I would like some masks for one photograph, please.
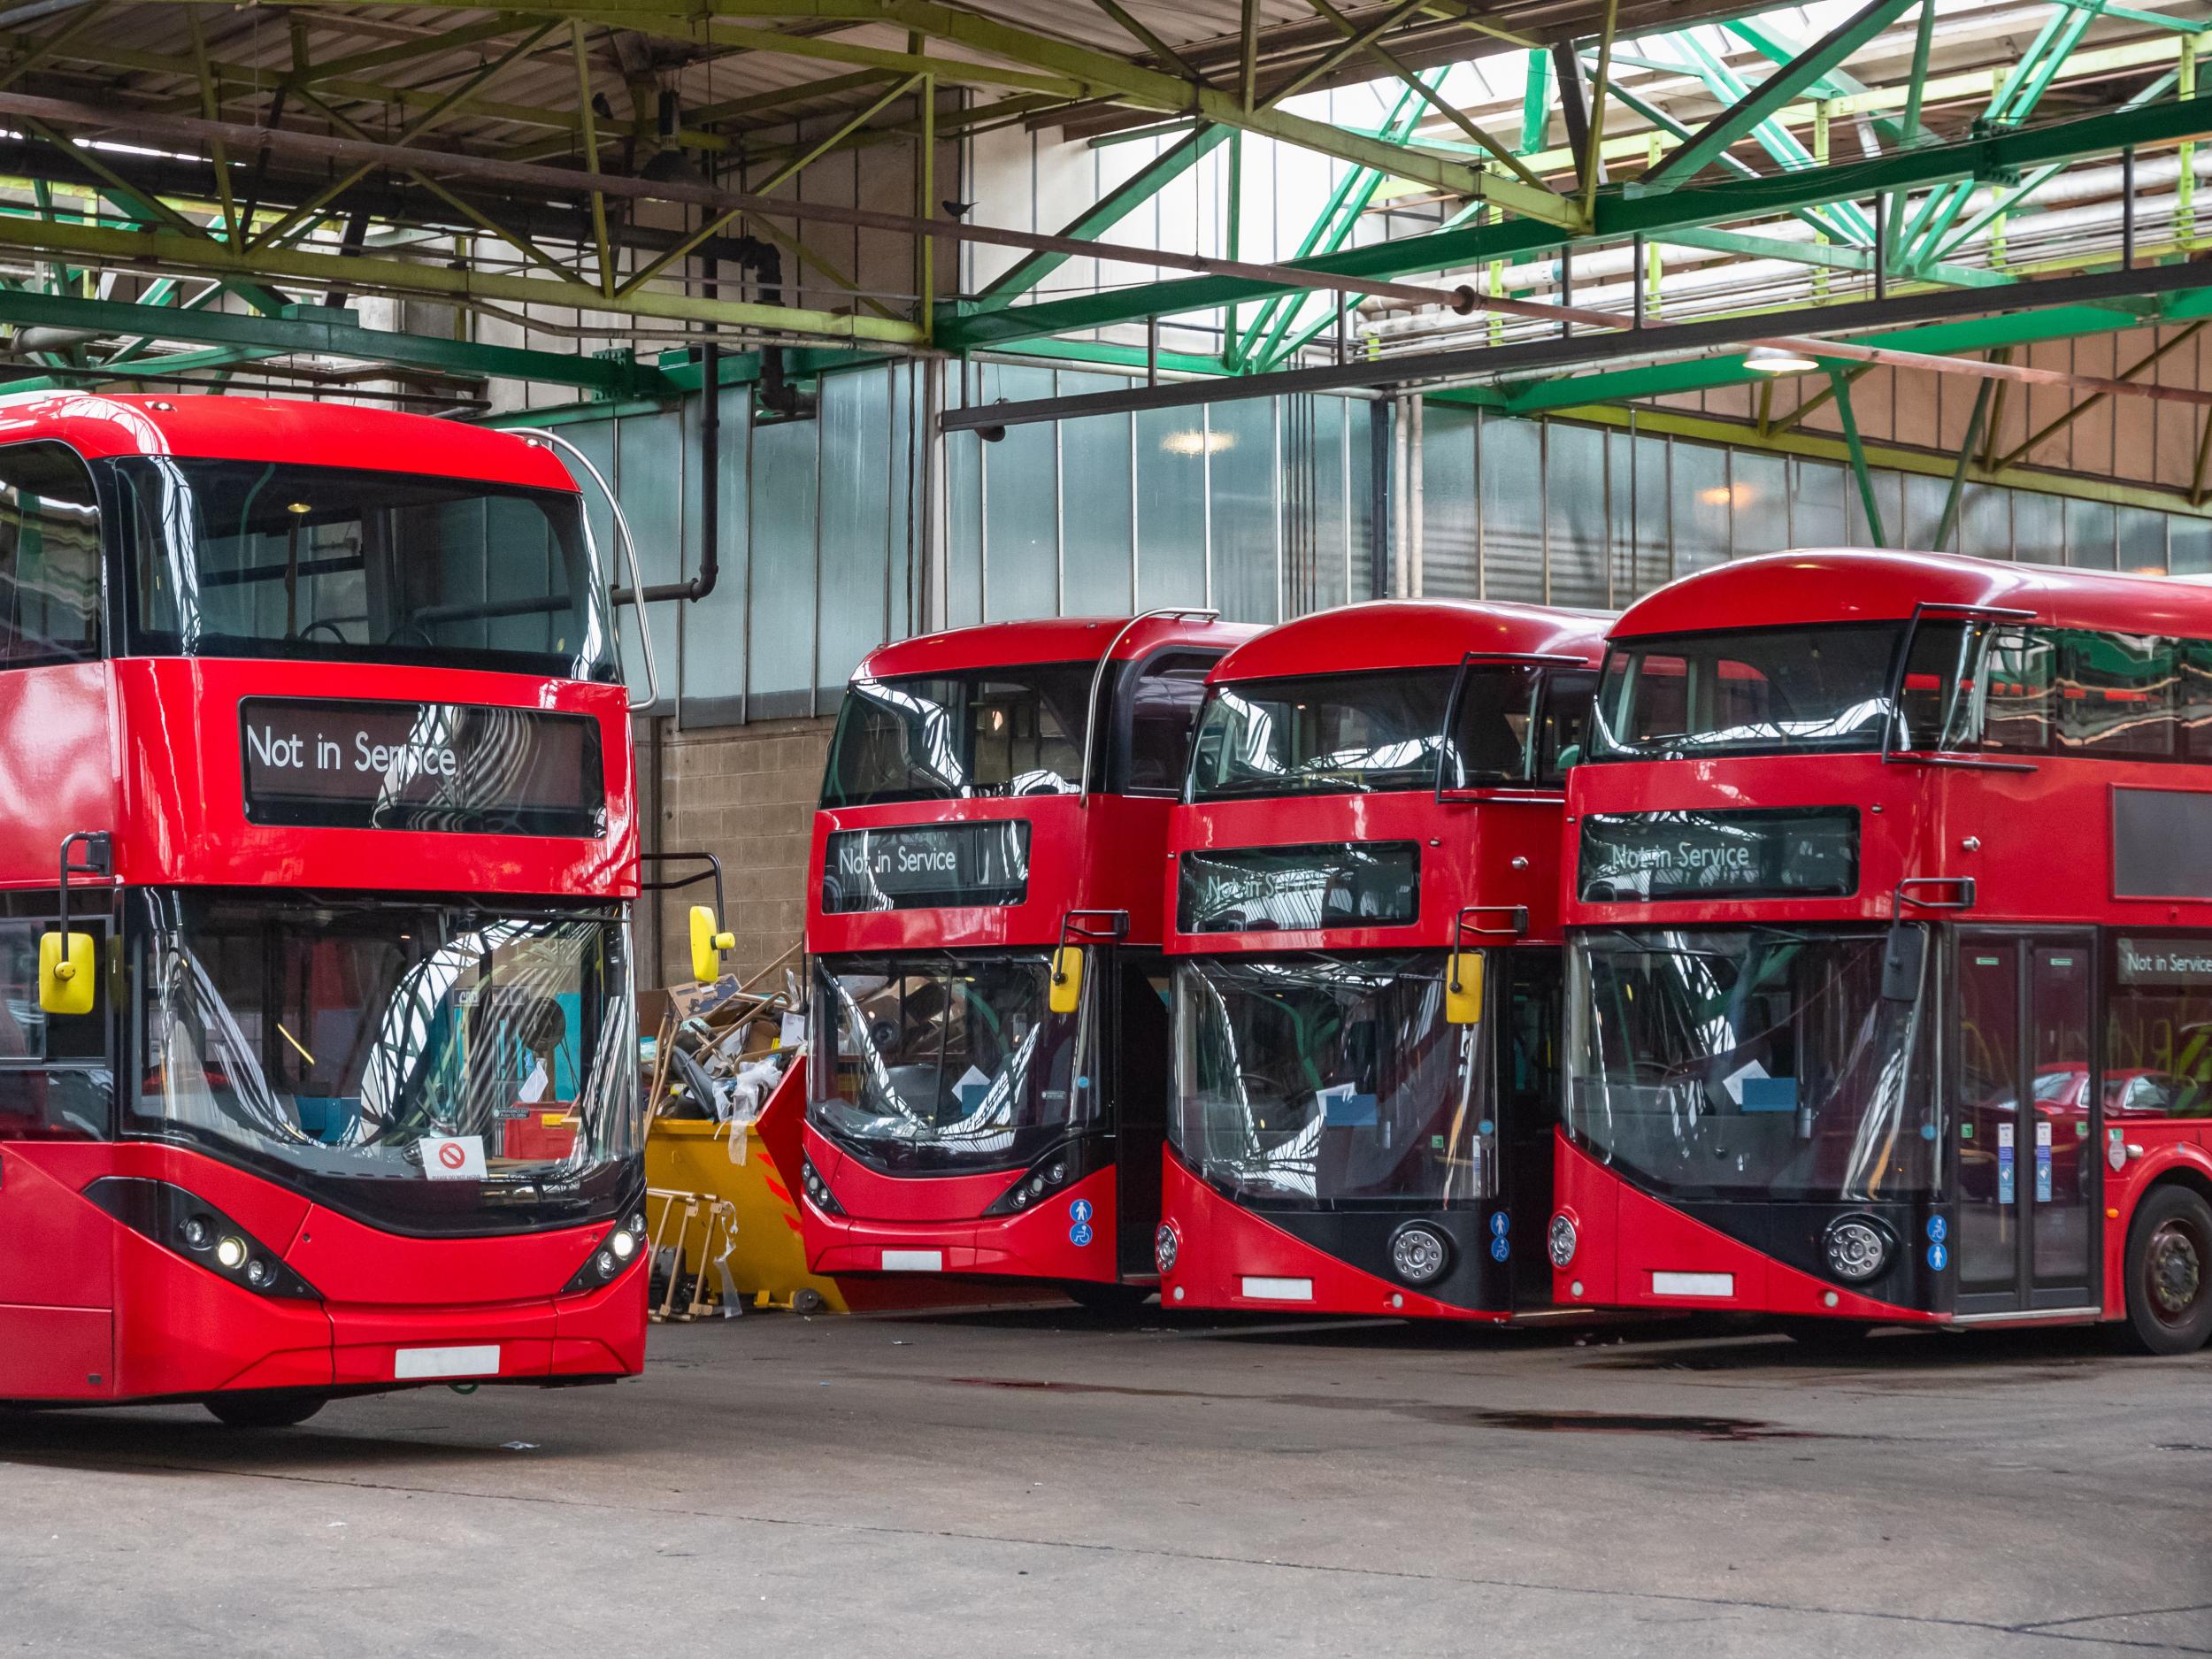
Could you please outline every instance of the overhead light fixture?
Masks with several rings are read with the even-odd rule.
[[[1179,456],[1194,457],[1221,453],[1236,447],[1237,436],[1233,432],[1217,429],[1185,429],[1169,433],[1161,439],[1160,447],[1164,452]]]
[[[1815,359],[1798,351],[1778,347],[1761,345],[1749,348],[1745,356],[1746,367],[1757,372],[1776,374],[1815,373],[1821,366]]]

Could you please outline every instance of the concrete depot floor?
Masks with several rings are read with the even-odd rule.
[[[750,1655],[2024,1655],[2212,1654],[2212,1358],[2124,1358],[2089,1332],[1882,1337],[1847,1363],[1734,1328],[1515,1333],[1190,1318],[1125,1329],[1059,1310],[859,1320],[776,1315],[655,1330],[647,1375],[613,1390],[423,1392],[334,1403],[306,1427],[256,1435],[222,1430],[194,1408],[0,1417],[0,1654]]]

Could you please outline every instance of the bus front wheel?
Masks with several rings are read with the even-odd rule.
[[[2190,1187],[2170,1183],[2154,1188],[2139,1208],[2130,1229],[2126,1263],[2127,1314],[2135,1345],[2154,1355],[2177,1355],[2194,1351],[2212,1337],[2212,1205]]]
[[[284,1390],[212,1396],[203,1402],[211,1414],[227,1426],[247,1429],[266,1429],[293,1426],[310,1419],[327,1403],[328,1396],[316,1392]]]

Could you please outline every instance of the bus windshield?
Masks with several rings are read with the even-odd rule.
[[[1477,1027],[1443,1022],[1445,956],[1440,952],[1341,958],[1317,955],[1262,959],[1194,958],[1177,964],[1174,989],[1175,1039],[1171,1138],[1182,1159],[1209,1182],[1261,1208],[1325,1209],[1347,1201],[1400,1201],[1422,1209],[1483,1198],[1493,1189],[1494,1144]]]
[[[1916,1197],[1933,1190],[1939,1141],[1938,1110],[1915,1002],[1883,998],[1883,933],[1761,928],[1706,931],[1596,931],[1576,940],[1571,949],[1567,1048],[1571,1077],[1563,1111],[1569,1133],[1596,1155],[1660,1195],[1854,1201]]]
[[[219,459],[140,456],[113,462],[131,546],[130,619],[133,649],[142,654],[300,658],[475,667],[610,680],[619,677],[579,497],[568,493],[431,476]]]
[[[185,1137],[269,1164],[334,1207],[396,1222],[410,1231],[483,1232],[588,1218],[634,1198],[639,1130],[633,995],[625,923],[613,907],[487,909],[470,903],[146,889],[132,899],[130,933],[138,982],[142,1083],[132,1108],[141,1129]]]
[[[1755,629],[1632,639],[1615,644],[1606,662],[1591,726],[1590,759],[1644,759],[1723,754],[1868,752],[1880,748],[1891,719],[1891,687],[1909,624],[1886,621],[1805,628]],[[1964,624],[1924,622],[1913,631],[1913,658],[1902,678],[1899,728],[1890,738],[1896,749],[1934,747],[1939,741],[1951,691],[1959,682],[1958,649]]]
[[[1100,1110],[1082,1037],[1091,991],[1075,1015],[1055,1015],[1048,1010],[1049,962],[1039,952],[823,958],[817,963],[810,1115],[818,1129],[863,1160],[897,1172],[978,1171],[1024,1166],[1061,1137],[1092,1124]]]
[[[849,684],[833,734],[820,803],[825,809],[922,801],[1079,794],[1086,732],[1085,710],[1097,664],[1079,662],[1016,665],[949,674],[855,680]]]
[[[1189,798],[1200,802],[1246,797],[1418,790],[1547,780],[1580,735],[1581,711],[1554,694],[1555,718],[1538,720],[1538,671],[1520,665],[1487,665],[1466,670],[1455,715],[1451,704],[1463,672],[1455,666],[1225,683],[1210,690],[1195,741]],[[1532,755],[1531,732],[1545,734]]]

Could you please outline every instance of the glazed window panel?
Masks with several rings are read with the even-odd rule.
[[[2058,649],[2049,632],[2038,629],[2010,629],[1995,632],[1984,661],[1984,732],[1986,747],[2008,752],[2042,753],[2049,751],[2055,715]]]
[[[2176,749],[2177,653],[2174,641],[2161,638],[2080,631],[2061,635],[2057,741],[2062,751],[2113,757],[2170,758]]]
[[[101,528],[92,479],[73,453],[59,443],[36,442],[0,449],[0,666],[27,666],[82,660],[99,655]]]
[[[2212,940],[2201,936],[2122,933],[2112,939],[2101,1082],[2103,1113],[2108,1133],[2145,1119],[2212,1118]]]
[[[2177,641],[2175,654],[2175,689],[2177,745],[2191,761],[2212,761],[2212,641],[2185,640]]]

